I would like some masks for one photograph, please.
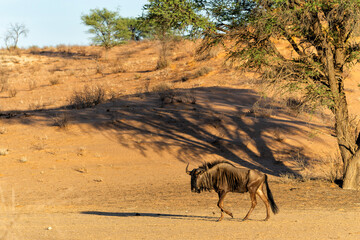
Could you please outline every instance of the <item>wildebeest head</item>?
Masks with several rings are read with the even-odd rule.
[[[201,191],[200,183],[202,181],[200,180],[202,175],[206,172],[206,169],[202,168],[196,168],[190,171],[188,169],[189,163],[186,167],[186,173],[190,175],[191,177],[191,191],[193,192],[200,193]]]

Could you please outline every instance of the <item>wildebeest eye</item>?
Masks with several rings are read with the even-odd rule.
[[[198,170],[194,173],[197,175],[201,174],[205,171],[203,170]]]

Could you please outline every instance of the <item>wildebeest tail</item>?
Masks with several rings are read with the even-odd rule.
[[[269,187],[267,178],[268,178],[266,174],[265,175],[265,182],[267,190],[267,196],[269,200],[271,208],[273,213],[276,214],[280,211],[279,210],[275,202],[271,191]]]

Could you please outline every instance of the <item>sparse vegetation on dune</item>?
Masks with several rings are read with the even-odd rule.
[[[24,51],[21,57],[17,58],[18,63],[9,62],[8,66],[1,68],[0,75],[3,90],[2,94],[7,96],[4,100],[3,110],[30,110],[53,109],[69,106],[76,109],[92,108],[108,100],[116,104],[121,98],[141,95],[143,100],[146,92],[148,97],[156,95],[160,97],[160,106],[165,106],[176,103],[191,104],[196,108],[196,104],[200,101],[195,90],[190,89],[205,89],[214,87],[227,88],[249,88],[248,78],[242,73],[238,75],[237,70],[228,66],[224,72],[224,59],[220,49],[213,50],[199,56],[188,53],[196,50],[193,42],[181,41],[174,44],[172,53],[182,57],[173,59],[170,67],[163,69],[157,69],[158,60],[156,44],[149,41],[143,42],[131,42],[126,45],[115,47],[108,51],[106,59],[102,54],[103,50],[99,47],[71,46],[60,45],[52,48],[47,47],[42,49],[33,47]],[[290,96],[286,97],[276,91],[271,92],[271,88],[263,88],[261,92],[262,98],[246,107],[241,103],[233,103],[248,109],[242,111],[239,117],[272,119],[283,114],[292,114],[292,112],[297,116],[301,113],[308,112],[311,119],[315,116],[310,111],[306,111],[300,97]],[[274,140],[280,144],[286,145],[286,131],[278,127],[271,131]],[[67,126],[68,118],[63,115],[59,115],[53,119],[55,125],[63,128]],[[254,88],[261,87],[255,80],[249,85]],[[218,97],[226,99],[226,95]],[[31,79],[27,72],[32,73]],[[132,49],[130,55],[128,49]],[[3,53],[2,57],[7,58]],[[24,81],[25,76],[28,80]]]
[[[336,202],[350,209],[355,208],[356,195],[345,193],[335,184],[342,174],[333,131],[333,121],[327,109],[319,108],[315,111],[309,106],[305,106],[300,95],[290,95],[282,94],[258,81],[256,73],[239,71],[230,65],[224,65],[225,56],[220,49],[200,57],[194,54],[198,42],[186,41],[175,42],[170,56],[171,62],[166,68],[157,69],[158,57],[158,41],[133,42],[111,48],[105,57],[102,47],[90,46],[64,46],[25,49],[19,56],[4,50],[0,55],[4,63],[0,70],[0,138],[1,144],[0,155],[2,166],[0,181],[5,178],[7,184],[16,186],[16,204],[23,206],[15,209],[30,209],[40,203],[44,206],[51,205],[58,213],[63,209],[75,211],[95,206],[102,206],[112,212],[133,205],[149,213],[149,202],[154,209],[170,209],[174,211],[188,211],[193,199],[188,188],[189,180],[184,171],[184,161],[194,165],[219,159],[225,159],[239,165],[258,169],[268,174],[283,214],[292,211],[295,200],[299,209],[316,208],[320,205],[335,209]],[[357,99],[360,89],[356,87],[360,68],[353,73],[353,91],[349,93],[352,112],[355,116],[360,103]],[[191,211],[200,206],[205,207],[211,195],[207,195],[204,200],[191,207]],[[326,193],[327,201],[317,199],[313,191]],[[229,201],[237,205],[239,200],[247,206],[248,202],[242,199],[232,200],[229,195]],[[164,181],[172,190],[164,190]],[[164,201],[164,194],[171,196]]]
[[[359,239],[360,175],[360,45],[359,36],[360,0],[274,1],[148,0],[138,18],[120,16],[125,9],[94,8],[78,16],[92,40],[92,46],[74,46],[63,44],[41,47],[18,48],[18,41],[27,36],[28,30],[25,24],[10,24],[2,39],[4,47],[0,54],[0,239],[225,239],[229,238],[270,239]],[[227,195],[224,206],[225,190],[219,192],[218,207],[233,218],[225,218],[220,225],[215,223],[217,193],[192,194],[193,190],[210,190],[217,180],[226,182],[235,191],[252,191],[250,211],[248,195]],[[267,192],[254,194],[250,185],[241,183],[244,179],[249,183],[258,169],[262,181]],[[270,200],[273,212],[281,211],[267,223],[257,221],[269,214],[266,198]],[[189,187],[195,178],[206,180],[198,186]],[[251,222],[240,218],[247,212],[251,215]],[[239,168],[255,169],[253,171],[234,169],[224,161]],[[206,177],[218,174],[218,179]],[[244,173],[240,178],[233,176]]]

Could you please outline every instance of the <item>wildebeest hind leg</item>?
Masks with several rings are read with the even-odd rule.
[[[261,186],[257,189],[257,193],[263,201],[265,204],[266,208],[266,212],[267,214],[265,219],[263,220],[267,221],[270,217],[270,206],[268,198],[266,197],[262,189],[263,189],[263,184],[261,184]]]
[[[249,191],[251,200],[251,206],[247,214],[244,218],[243,220],[247,220],[251,213],[255,207],[257,203],[256,198],[256,192],[254,191]]]
[[[224,212],[230,216],[233,217],[232,213],[224,209],[223,206],[224,205],[223,202],[226,195],[226,192],[222,191],[220,192],[218,192],[219,200],[217,206],[218,204],[218,206],[221,210],[221,215],[219,219],[216,221],[220,221],[222,220],[224,216]]]

